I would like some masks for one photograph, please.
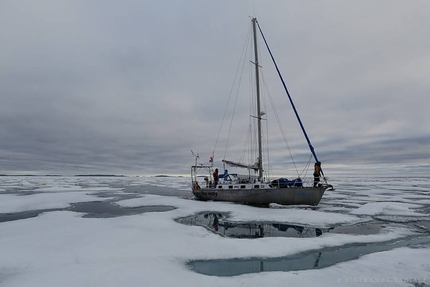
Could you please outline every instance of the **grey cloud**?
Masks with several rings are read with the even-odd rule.
[[[0,58],[0,173],[102,173],[145,174],[168,173],[188,174],[192,162],[191,149],[210,155],[214,145],[240,54],[249,26],[249,15],[256,13],[317,151],[329,171],[342,173],[343,165],[390,165],[416,172],[430,161],[428,108],[430,104],[427,72],[430,66],[429,41],[425,27],[430,24],[426,12],[430,6],[425,0],[407,3],[387,1],[347,3],[340,1],[317,3],[273,1],[222,3],[195,1],[178,2],[174,1],[71,1],[34,3],[30,1],[8,1],[2,3],[0,14],[0,34],[3,40]],[[309,154],[303,138],[286,102],[278,105],[293,150],[298,151],[298,162],[307,162]],[[274,97],[280,97],[283,92],[269,59],[262,57],[262,63],[266,80]],[[280,172],[285,158],[285,146],[273,142],[273,163]],[[239,135],[246,126],[250,111],[237,109],[235,119],[243,118],[243,127],[238,124],[232,125],[232,134]],[[240,136],[230,144],[240,149],[244,138]],[[224,122],[222,139],[229,124],[228,118]],[[217,153],[222,153],[223,144],[219,143]],[[283,140],[276,132],[271,137]]]

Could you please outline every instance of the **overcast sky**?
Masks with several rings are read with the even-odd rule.
[[[198,151],[203,158],[208,158],[212,152],[250,23],[250,16],[256,16],[273,52],[314,146],[327,175],[430,175],[430,1],[371,0],[367,1],[204,1],[200,0],[170,1],[159,0],[131,1],[60,1],[52,0],[36,1],[2,0],[0,4],[0,174],[123,174],[127,175],[188,174],[193,160],[190,150]],[[268,58],[261,58],[267,82],[277,81]],[[301,133],[290,132],[299,139],[288,139],[292,148],[307,148]],[[289,156],[277,157],[283,146],[271,154],[275,166]],[[283,91],[279,84],[270,90],[273,98]],[[249,118],[249,111],[246,107],[241,113]],[[215,158],[220,161],[223,152]]]

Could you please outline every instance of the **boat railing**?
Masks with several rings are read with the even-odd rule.
[[[314,178],[312,177],[304,177],[306,178],[302,178],[303,186],[312,186],[313,184]]]
[[[301,177],[301,182],[303,187],[312,187],[314,184],[314,177],[303,177],[302,179]],[[318,185],[325,184],[327,184],[323,178],[322,177],[318,183]]]
[[[198,189],[204,187],[211,187],[209,186],[213,183],[212,172],[213,166],[211,165],[198,164],[198,165],[191,166],[191,177],[192,185],[193,189]]]

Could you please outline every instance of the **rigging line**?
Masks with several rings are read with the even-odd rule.
[[[254,77],[255,69],[253,69],[254,64],[251,62],[249,62],[249,66],[248,75],[249,78],[248,83],[249,83],[248,90],[250,91],[248,97],[249,95],[249,128],[250,138],[249,145],[248,159],[247,159],[249,163],[254,163],[255,160],[256,144],[258,142],[257,137],[257,133],[256,129],[255,119],[252,115],[255,113],[256,107],[256,98],[254,94],[255,80],[255,75]],[[252,44],[250,48],[253,48]]]
[[[267,111],[267,107],[265,99],[266,99],[265,95],[265,91],[262,87],[261,82],[263,74],[263,65],[262,58],[260,53],[260,49],[257,50],[257,51],[259,55],[259,61],[258,65],[260,66],[259,70],[260,82],[260,105],[263,109],[260,110],[260,115],[257,116],[261,118],[261,120],[266,122],[266,129],[265,131],[262,125],[261,130],[261,141],[263,153],[262,152],[262,157],[261,161],[265,163],[263,167],[263,173],[267,176],[268,176],[269,164],[270,164],[269,159],[268,152],[269,154],[269,148],[268,141],[266,145],[266,141],[268,140],[269,133],[268,129],[267,112],[266,115],[266,119],[264,119],[262,113],[266,111]],[[267,165],[266,163],[267,160]]]
[[[247,149],[247,153],[244,154],[244,158],[246,155],[247,157],[246,161],[251,162],[250,159],[252,157],[251,153],[253,152],[253,140],[254,142],[253,133],[253,124],[252,117],[249,115],[248,122],[247,138],[250,141],[246,141],[244,145],[244,150]],[[252,99],[253,99],[252,95],[253,91],[251,87],[252,87],[253,83],[252,82],[252,70],[250,67],[248,70],[248,92],[249,90],[248,97],[248,110],[249,108],[248,114],[250,115],[252,114],[252,105],[253,107]],[[248,63],[248,66],[250,66],[250,63]],[[252,55],[252,50],[251,53]]]
[[[265,171],[267,178],[270,178],[270,176],[272,168],[270,158],[270,148],[269,133],[270,135],[269,128],[269,120],[267,112],[268,108],[267,107],[267,103],[266,99],[267,99],[270,92],[268,88],[265,84],[263,69],[260,69],[260,79],[262,79],[264,90],[263,88],[261,92],[262,98],[261,96],[263,106],[264,108],[263,112],[266,111],[265,114],[266,119],[261,119],[265,121],[265,129],[262,129],[263,134],[262,137],[265,140],[261,142],[264,146],[263,145],[263,150],[265,151],[264,155],[267,169]]]
[[[305,172],[304,176],[306,179],[307,175],[307,172],[310,168],[310,166],[312,158],[312,154],[311,154],[307,163],[307,164],[301,174],[303,174],[303,172]]]
[[[291,159],[295,169],[298,176],[300,176],[298,170],[297,166],[294,159],[290,148],[288,142],[286,135],[286,134],[281,123],[281,121],[272,97],[267,85],[267,83],[264,76],[262,76],[263,80],[263,84],[266,90],[267,90],[267,94],[273,111],[276,119],[282,136],[285,143]]]
[[[265,85],[264,90],[262,86],[260,89],[261,97],[260,97],[263,102],[264,110],[262,111],[266,111],[266,135],[262,134],[262,138],[267,142],[262,141],[262,144],[267,146],[263,146],[263,149],[266,153],[262,156],[267,158],[267,171],[264,171],[268,178],[269,178],[271,173],[272,166],[271,165],[270,159],[269,132],[269,128],[267,111],[266,94],[270,92],[265,82],[263,69],[264,65],[263,63],[264,59],[265,58],[261,56],[261,51],[259,48],[257,52],[259,55],[259,61],[258,65],[260,66],[259,73],[260,76],[263,82],[263,86]],[[264,132],[264,130],[261,131]]]
[[[242,69],[240,74],[239,81],[236,94],[235,101],[233,107],[232,115],[231,117],[230,124],[229,128],[228,135],[224,152],[224,159],[226,156],[227,150],[231,133],[235,111],[237,104],[238,97],[239,95],[240,86],[243,76],[242,78],[244,68],[245,64],[244,66],[245,61],[243,61]]]
[[[307,134],[293,102],[291,97],[288,91],[287,87],[285,83],[278,67],[271,51],[266,40],[261,28],[258,22],[257,23],[258,27],[261,35],[264,41],[275,67],[284,87],[296,116],[301,128],[304,135],[307,141],[309,147],[317,163],[319,161],[313,147]],[[322,175],[324,176],[322,169],[320,169]]]
[[[242,49],[241,56],[238,64],[233,82],[230,91],[226,105],[217,137],[215,143],[212,154],[214,155],[219,139],[222,128],[226,115],[231,98],[235,85],[238,74],[239,69],[242,64],[243,67],[244,63],[244,59],[246,58],[246,54],[244,56],[244,53],[246,53],[248,44],[251,33],[251,26],[248,31],[244,45]],[[225,154],[224,152],[224,156],[225,158]]]
[[[253,140],[251,148],[251,152],[249,162],[254,163],[259,156],[258,145],[259,140],[258,131],[258,117],[262,116],[257,114],[257,98],[256,94],[257,92],[255,88],[256,86],[256,80],[257,76],[255,75],[256,71],[254,66],[258,64],[259,68],[258,70],[260,76],[262,73],[262,58],[260,53],[260,49],[258,49],[258,42],[257,44],[257,50],[259,62],[257,63],[253,62],[253,60],[250,60],[250,67],[249,72],[250,82],[249,80],[250,86],[249,88],[251,92],[250,95],[250,107],[249,105],[250,113],[249,111],[250,117],[250,121],[253,127],[252,132],[253,130]],[[252,54],[255,53],[254,49],[256,47],[252,44]],[[260,87],[260,93],[262,93],[261,85]],[[263,97],[261,94],[260,101]],[[264,162],[262,158],[259,160]],[[264,139],[263,135],[260,136]],[[261,144],[265,144],[262,141]],[[264,150],[263,145],[262,148]]]
[[[270,178],[271,170],[270,154],[269,137],[269,126],[267,116],[266,117],[266,132],[267,134],[265,138],[266,140],[266,144],[267,148],[266,148],[267,166],[267,173],[266,171],[267,178]]]
[[[265,137],[263,134],[263,139],[265,139],[265,144],[262,140],[262,143],[266,145],[265,152],[266,159],[267,165],[267,169],[266,174],[268,179],[270,175],[270,163],[271,165],[269,153],[270,152],[269,139],[269,129],[267,111],[267,105],[266,100],[267,96],[265,96],[267,92],[268,91],[263,90],[262,93],[263,97],[262,97],[264,109],[265,112],[266,110],[266,116],[265,123],[266,125],[265,130],[262,131],[266,133]],[[262,79],[263,77],[263,73],[261,68],[261,72],[260,75]]]
[[[250,125],[249,124],[247,134],[241,155],[239,158],[239,162],[244,162],[245,155],[246,155],[249,148],[249,144],[251,136],[252,129]]]

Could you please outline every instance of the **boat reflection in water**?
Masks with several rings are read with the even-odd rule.
[[[320,228],[305,226],[280,223],[256,222],[233,222],[227,220],[228,214],[216,213],[204,213],[178,219],[177,221],[183,224],[202,226],[212,231],[224,236],[236,238],[251,238],[274,237],[300,237],[305,238],[321,236],[324,233],[334,228]]]

